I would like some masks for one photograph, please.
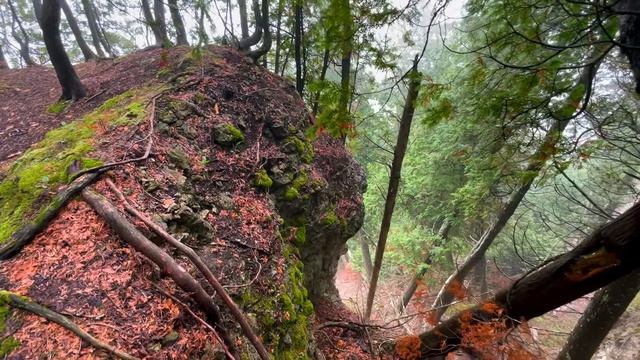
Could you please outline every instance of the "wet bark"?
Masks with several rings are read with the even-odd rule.
[[[105,54],[102,48],[100,40],[100,31],[92,4],[90,0],[82,0],[82,4],[85,15],[86,16],[93,44],[99,57],[105,57]]]
[[[177,0],[168,0],[168,4],[173,24],[176,31],[176,41],[177,45],[188,45],[187,36],[184,23],[181,16],[178,6]]]
[[[97,58],[96,56],[90,48],[85,40],[74,15],[66,0],[58,0],[58,2],[72,31],[73,34],[80,49],[86,62]]]
[[[1,46],[0,47],[0,69],[7,69],[9,68],[8,63],[5,58],[4,53]]]
[[[35,61],[31,58],[30,51],[29,43],[30,39],[22,24],[22,22],[18,14],[12,0],[7,0],[11,14],[12,14],[12,20],[17,24],[20,31],[20,34],[17,33],[13,27],[12,30],[12,35],[18,43],[20,47],[19,53],[24,62],[27,66],[31,66],[36,65]],[[41,7],[40,0],[34,0],[34,10],[36,14],[36,18],[39,19],[39,15]]]
[[[572,250],[557,257],[531,271],[519,279],[511,286],[498,292],[490,301],[501,308],[501,311],[488,311],[481,305],[457,314],[434,328],[420,335],[420,359],[428,359],[445,355],[453,351],[459,346],[464,335],[461,330],[461,323],[465,321],[475,323],[505,320],[507,327],[516,327],[521,321],[535,318],[615,281],[639,269],[640,264],[637,260],[637,255],[640,251],[640,202],[593,233]]]
[[[269,19],[269,0],[262,0],[261,8],[259,11],[256,7],[256,29],[261,29],[262,37],[262,42],[261,46],[257,49],[252,51],[247,51],[246,55],[256,61],[261,57],[267,54],[270,49],[272,44],[272,40]]]
[[[573,330],[566,344],[558,356],[557,360],[584,359],[591,359],[604,339],[633,300],[640,290],[640,271],[636,271],[614,282],[599,290],[594,296],[589,305]]]
[[[369,321],[371,313],[381,266],[387,239],[390,227],[401,177],[401,170],[409,139],[410,131],[420,84],[420,77],[417,68],[417,57],[409,76],[409,85],[407,93],[396,144],[394,152],[384,210],[374,261],[372,274],[370,282],[365,313],[365,320]]]
[[[167,28],[165,16],[164,1],[162,0],[154,0],[154,7],[153,7],[155,22],[159,32],[162,40],[162,44],[164,47],[168,47],[172,46],[172,44],[168,37],[167,32]]]
[[[360,236],[359,239],[363,261],[364,270],[365,270],[366,281],[368,282],[371,278],[373,268],[369,245],[367,237],[363,236]]]
[[[244,37],[239,41],[238,47],[241,51],[246,52],[253,46],[259,43],[262,37],[263,33],[263,27],[259,24],[262,24],[261,15],[261,10],[259,0],[253,0],[253,10],[256,24],[254,32],[250,36]]]
[[[150,27],[154,35],[155,43],[156,46],[165,47],[168,43],[164,40],[168,40],[166,37],[166,31],[162,29],[161,23],[154,17],[154,13],[160,13],[164,18],[164,13],[163,9],[158,9],[158,1],[154,0],[154,6],[153,13],[150,5],[149,0],[141,0],[142,9],[143,15],[145,19],[146,25]]]
[[[54,67],[57,77],[62,88],[62,99],[70,99],[75,100],[86,96],[86,91],[73,67],[64,47],[60,34],[59,26],[60,24],[61,8],[57,0],[45,0],[42,5],[40,22],[43,34],[43,38],[51,61]]]
[[[302,43],[303,13],[303,9],[301,1],[296,1],[294,9],[295,14],[294,27],[294,54],[296,69],[296,89],[301,96],[303,95],[304,87],[304,83],[302,63],[303,61],[302,56]]]
[[[248,24],[248,16],[247,9],[246,0],[238,0],[238,4],[240,16],[241,32],[241,40],[243,40],[249,37]]]

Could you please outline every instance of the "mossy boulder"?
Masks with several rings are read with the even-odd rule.
[[[219,145],[224,146],[233,146],[239,143],[244,142],[245,137],[241,130],[233,124],[229,123],[221,123],[214,125],[212,136],[214,142]]]

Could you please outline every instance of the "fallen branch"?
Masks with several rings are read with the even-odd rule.
[[[143,161],[149,158],[153,142],[153,137],[155,117],[155,111],[156,101],[160,94],[158,94],[152,98],[151,103],[151,112],[149,120],[149,129],[147,137],[148,141],[145,149],[145,153],[140,157],[123,160],[102,165],[86,169],[78,172],[74,174],[71,178],[71,180],[74,180],[80,176],[86,174],[104,170],[108,170],[114,167],[123,165],[135,162]]]
[[[99,169],[94,172],[85,176],[78,177],[55,196],[48,205],[38,216],[33,222],[25,225],[13,234],[9,240],[0,246],[0,260],[6,260],[17,254],[22,248],[28,244],[41,232],[46,229],[48,225],[57,215],[63,207],[86,187],[99,178],[102,173],[106,172],[106,169]],[[69,172],[73,172],[72,168],[75,164],[70,167]]]
[[[235,357],[230,353],[228,348],[220,338],[215,329],[208,323],[203,319],[193,312],[190,307],[173,295],[169,293],[163,289],[155,283],[151,284],[161,293],[166,296],[170,298],[175,302],[183,307],[193,318],[212,332],[224,350],[226,355],[229,357],[229,360],[235,360]]]
[[[0,290],[0,305],[5,304],[15,308],[33,313],[55,323],[76,334],[83,340],[95,348],[106,351],[121,359],[128,360],[137,360],[139,359],[124,352],[120,351],[109,345],[100,341],[82,329],[68,318],[32,301],[27,298],[5,290]]]
[[[120,213],[117,208],[101,195],[89,189],[83,189],[82,194],[83,199],[105,220],[121,239],[143,254],[157,265],[174,280],[177,285],[188,294],[203,310],[215,327],[235,358],[239,358],[234,342],[223,327],[219,309],[212,299],[197,281],[169,255],[163,250],[148,239]]]
[[[138,210],[129,203],[122,193],[111,180],[107,179],[106,183],[124,205],[126,211],[137,217],[164,240],[185,255],[196,267],[203,275],[207,281],[219,295],[234,317],[251,343],[253,344],[261,359],[265,360],[269,360],[269,355],[266,349],[238,307],[204,262],[193,249],[177,240],[156,223]]]

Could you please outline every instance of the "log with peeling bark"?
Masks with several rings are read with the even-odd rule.
[[[218,332],[226,345],[235,358],[240,358],[235,343],[222,325],[222,321],[219,309],[210,296],[196,280],[167,253],[148,239],[132,224],[123,216],[117,208],[101,195],[90,189],[83,189],[82,194],[83,199],[103,218],[122,240],[126,242],[160,267],[160,269],[170,276],[180,288],[186,292],[199,305]]]
[[[27,298],[5,290],[0,290],[0,305],[6,304],[14,308],[33,313],[57,324],[74,333],[90,345],[97,349],[103,350],[112,354],[121,359],[128,360],[138,360],[138,358],[121,351],[97,339],[82,329],[68,318],[58,313],[32,301]]]
[[[640,202],[624,213],[593,233],[573,249],[549,261],[523,276],[510,287],[499,292],[489,301],[499,307],[501,311],[487,310],[488,307],[481,305],[459,313],[432,329],[420,335],[420,359],[428,359],[437,358],[455,350],[461,344],[462,334],[461,325],[465,318],[475,323],[504,319],[509,327],[516,327],[521,321],[535,318],[600,288],[640,268],[637,256],[640,251]]]

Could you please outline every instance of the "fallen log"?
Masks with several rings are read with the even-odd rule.
[[[489,301],[459,313],[432,329],[419,335],[419,359],[428,359],[439,358],[458,348],[464,339],[463,325],[488,323],[502,321],[510,328],[518,326],[521,322],[537,317],[598,289],[640,268],[637,256],[640,251],[640,202],[598,230],[571,250],[534,269],[519,279],[511,286],[499,292]]]
[[[49,224],[58,214],[65,205],[85,188],[97,180],[108,169],[99,169],[91,173],[78,177],[68,185],[54,197],[46,208],[37,217],[34,221],[25,225],[13,234],[10,239],[0,246],[0,260],[5,260],[10,258],[20,252],[22,248],[28,244],[41,232],[46,229]],[[72,172],[73,164],[68,171]]]
[[[180,288],[188,294],[201,307],[220,335],[226,345],[235,358],[240,358],[234,342],[221,324],[222,320],[218,307],[198,282],[167,253],[148,239],[120,213],[117,208],[101,195],[89,189],[83,189],[82,194],[83,199],[104,219],[120,238],[153,262],[163,271],[171,277]]]
[[[0,290],[0,305],[6,304],[14,308],[30,312],[34,314],[45,318],[61,326],[77,335],[83,340],[95,348],[108,352],[123,360],[137,360],[139,359],[124,352],[120,351],[109,345],[97,339],[82,329],[68,318],[60,314],[34,302],[27,298],[5,290]]]
[[[157,224],[130,204],[121,192],[111,180],[107,179],[106,183],[124,205],[126,211],[135,216],[142,221],[153,231],[168,243],[177,249],[191,261],[201,273],[221,298],[241,327],[244,333],[255,348],[262,360],[269,360],[269,355],[266,349],[243,314],[240,309],[231,298],[226,291],[213,274],[209,268],[193,249],[179,241]]]

